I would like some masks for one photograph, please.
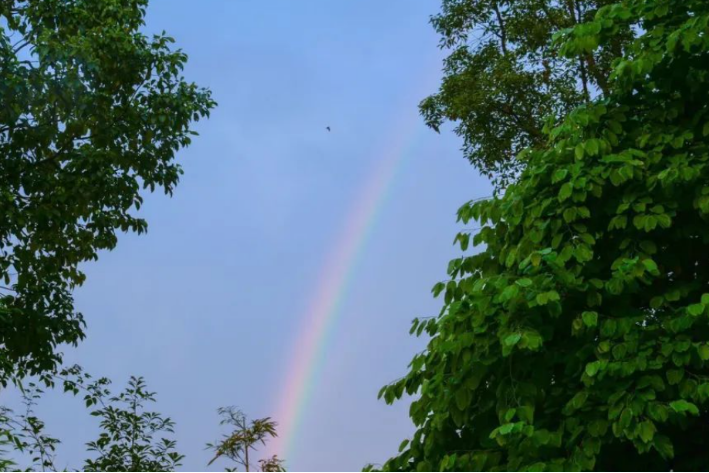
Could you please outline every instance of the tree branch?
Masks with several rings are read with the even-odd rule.
[[[495,12],[499,26],[500,30],[500,35],[499,35],[501,42],[501,47],[503,54],[508,55],[507,40],[507,36],[504,21],[497,1],[493,1],[493,8]]]

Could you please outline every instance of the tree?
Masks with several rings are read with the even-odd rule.
[[[0,9],[0,156],[0,277],[5,283],[0,289],[0,380],[4,385],[10,376],[41,373],[52,369],[61,359],[55,348],[58,344],[77,344],[84,336],[82,315],[75,313],[71,290],[85,281],[78,264],[97,258],[98,251],[115,248],[118,230],[143,233],[148,225],[134,214],[142,202],[141,189],[161,188],[171,195],[182,171],[174,159],[177,151],[191,143],[192,123],[207,115],[215,104],[208,91],[184,80],[181,73],[187,58],[181,50],[172,48],[173,39],[163,34],[149,38],[140,31],[144,23],[147,0],[1,0]]]
[[[20,385],[22,399],[25,409],[21,414],[15,414],[12,410],[5,407],[0,407],[0,428],[5,434],[7,445],[29,456],[33,465],[27,470],[56,471],[55,462],[56,448],[61,441],[46,434],[44,422],[36,416],[34,409],[43,392],[36,384],[31,382],[25,386]],[[8,452],[2,452],[3,456],[0,460],[3,471],[16,470],[16,463],[5,456]]]
[[[233,406],[218,408],[218,413],[222,418],[219,425],[228,425],[234,428],[232,432],[225,435],[221,441],[207,444],[207,448],[215,451],[215,455],[208,465],[210,465],[219,458],[223,456],[240,466],[249,472],[252,464],[252,453],[259,444],[265,445],[268,438],[277,436],[276,428],[277,423],[267,418],[253,420],[250,424],[245,414]],[[274,456],[270,458],[259,460],[261,471],[285,471],[283,467],[283,461]],[[228,468],[227,471],[236,471],[236,468]]]
[[[86,444],[87,450],[94,455],[83,463],[82,471],[175,471],[185,457],[176,450],[176,441],[170,438],[174,432],[174,421],[158,413],[145,410],[147,403],[155,402],[155,393],[147,391],[145,381],[138,377],[131,377],[125,390],[116,396],[112,396],[107,378],[94,379],[79,366],[75,365],[43,375],[42,384],[53,388],[59,386],[75,396],[82,395],[87,408],[95,408],[90,414],[100,420],[100,433],[97,439]],[[31,464],[27,471],[56,471],[56,453],[61,441],[47,433],[44,422],[36,415],[35,408],[44,392],[36,382],[24,379],[14,382],[21,392],[24,408],[19,414],[8,408],[0,406],[0,467],[8,470],[17,468],[17,460],[8,454],[10,449],[21,456],[19,461],[30,460]],[[209,464],[224,456],[249,471],[255,462],[263,472],[285,472],[283,461],[274,455],[254,462],[253,456],[259,444],[265,445],[268,439],[277,436],[276,430],[277,424],[268,418],[258,419],[250,422],[242,412],[232,406],[217,410],[222,417],[221,425],[231,425],[235,429],[220,441],[206,446],[216,452]],[[237,471],[235,466],[226,471]]]
[[[709,109],[709,4],[704,0],[625,0],[600,8],[593,18],[559,34],[559,53],[571,58],[604,50],[622,31],[635,30],[639,35],[613,64],[606,94],[573,110],[559,126],[548,128],[549,145],[524,152],[525,169],[503,196],[462,206],[458,214],[461,221],[479,220],[482,226],[471,242],[485,246],[480,253],[453,260],[448,267],[451,280],[434,286],[434,295],[444,295],[444,307],[439,317],[414,321],[412,332],[431,336],[427,349],[412,360],[409,373],[380,392],[389,404],[406,393],[418,396],[409,410],[417,429],[412,438],[402,443],[399,454],[384,464],[384,470],[509,470],[603,470],[708,470],[706,425],[709,420]],[[471,236],[462,233],[456,238],[465,252]]]
[[[86,407],[98,406],[90,414],[101,419],[100,426],[102,431],[97,440],[87,443],[87,451],[97,453],[95,458],[86,460],[82,470],[87,471],[174,471],[184,457],[175,450],[176,442],[163,436],[173,433],[174,422],[158,413],[144,411],[145,403],[155,401],[154,393],[146,391],[146,385],[142,378],[131,377],[125,391],[114,397],[108,388],[110,380],[103,378],[94,380],[77,365],[52,373],[50,387],[59,382],[65,391],[77,395],[82,394]],[[33,465],[27,470],[57,471],[55,457],[60,440],[47,434],[44,422],[35,415],[34,409],[44,392],[36,383],[18,380],[16,385],[20,388],[25,409],[23,413],[15,414],[10,408],[0,408],[0,430],[5,438],[5,444],[31,459]],[[17,464],[3,455],[0,459],[0,464],[10,468]]]
[[[110,398],[110,403],[91,413],[102,419],[100,425],[103,431],[98,439],[87,444],[88,450],[97,453],[97,458],[86,460],[83,470],[90,471],[174,471],[184,457],[176,451],[176,442],[168,438],[155,436],[174,433],[174,421],[158,413],[143,410],[145,402],[155,402],[155,393],[146,391],[146,385],[142,378],[131,377],[126,390],[117,396]]]
[[[609,90],[608,79],[612,60],[620,55],[632,36],[630,30],[619,30],[617,36],[593,51],[571,56],[561,55],[557,44],[552,41],[553,35],[592,18],[600,7],[609,4],[614,0],[443,0],[442,12],[430,20],[441,37],[440,46],[452,50],[444,65],[444,78],[439,91],[422,102],[420,107],[427,124],[436,130],[446,121],[457,122],[456,133],[462,137],[464,156],[483,173],[489,176],[500,191],[518,175],[525,164],[517,159],[518,153],[528,147],[542,147],[547,140],[542,128],[548,120],[557,124],[576,106],[599,96],[606,96]]]

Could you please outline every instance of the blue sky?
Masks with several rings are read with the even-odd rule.
[[[140,213],[150,222],[147,236],[122,235],[116,250],[85,266],[88,282],[76,292],[77,305],[88,321],[88,338],[78,349],[66,351],[68,361],[80,363],[91,373],[112,378],[119,389],[131,374],[142,375],[158,396],[158,410],[176,420],[178,448],[187,455],[182,470],[204,470],[210,457],[203,444],[220,436],[216,407],[235,404],[255,418],[272,415],[284,383],[292,345],[322,267],[348,217],[348,212],[400,120],[417,113],[417,102],[436,88],[443,55],[427,18],[438,10],[440,0],[271,0],[151,0],[148,16],[148,31],[166,30],[190,56],[185,76],[212,90],[219,105],[209,120],[198,125],[201,136],[177,156],[186,172],[173,198],[151,195]],[[451,243],[457,229],[454,212],[465,200],[490,194],[490,185],[460,156],[460,140],[448,129],[438,136],[419,121],[347,291],[314,393],[305,411],[293,458],[286,459],[290,470],[359,470],[366,462],[383,462],[412,431],[406,402],[391,407],[375,399],[380,386],[404,374],[409,360],[424,342],[407,336],[411,318],[438,314],[440,302],[431,298],[430,287],[444,276],[448,260],[459,255]],[[94,438],[98,429],[77,398],[51,394],[38,409],[51,432],[63,438],[57,467],[77,467],[85,457],[83,443]]]

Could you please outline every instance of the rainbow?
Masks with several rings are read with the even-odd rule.
[[[398,122],[381,154],[353,206],[343,229],[321,272],[318,284],[307,309],[301,318],[302,325],[287,372],[287,381],[280,394],[279,404],[275,411],[274,419],[278,421],[279,438],[273,439],[268,450],[291,464],[295,457],[294,445],[299,427],[313,389],[316,385],[325,360],[326,349],[351,280],[355,272],[356,264],[365,247],[375,225],[408,149],[414,145],[415,132],[422,127],[418,113],[409,113]]]

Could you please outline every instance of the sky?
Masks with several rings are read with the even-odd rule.
[[[121,235],[117,249],[84,266],[88,281],[75,294],[77,306],[87,319],[87,339],[76,349],[65,349],[65,358],[97,376],[109,376],[119,391],[131,375],[144,376],[150,389],[158,393],[155,409],[175,420],[178,449],[186,455],[181,470],[205,470],[211,455],[203,446],[221,435],[216,408],[235,404],[253,418],[273,416],[286,391],[286,381],[311,303],[318,292],[322,274],[379,163],[396,151],[396,166],[381,195],[366,238],[348,270],[349,278],[309,388],[311,395],[302,406],[302,420],[290,440],[289,471],[359,471],[366,463],[383,463],[413,431],[406,400],[389,407],[376,398],[381,386],[405,374],[408,362],[426,341],[408,336],[411,318],[438,314],[442,302],[431,297],[430,288],[445,275],[448,260],[461,255],[451,243],[459,227],[454,212],[467,200],[491,194],[491,186],[461,156],[459,140],[448,126],[439,134],[427,129],[418,115],[417,102],[437,89],[444,53],[428,20],[439,8],[440,0],[270,0],[150,0],[146,29],[151,32],[166,30],[189,56],[185,77],[211,89],[219,105],[208,121],[198,123],[199,137],[177,156],[186,171],[173,197],[150,195],[140,213],[150,223],[147,235]],[[84,443],[97,437],[97,424],[76,397],[50,392],[37,409],[51,433],[62,438],[57,467],[78,468],[86,456]],[[218,462],[208,468],[218,470],[225,465]]]

